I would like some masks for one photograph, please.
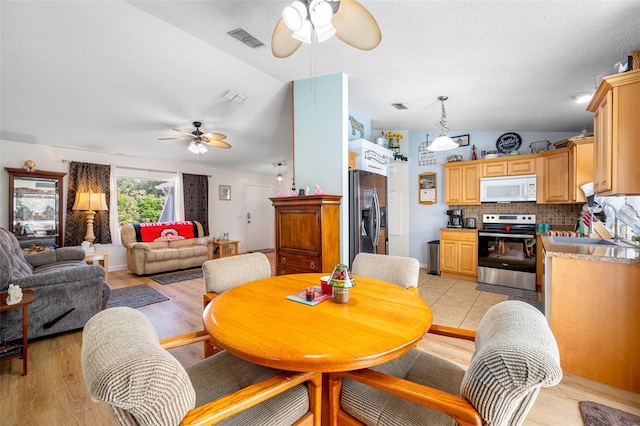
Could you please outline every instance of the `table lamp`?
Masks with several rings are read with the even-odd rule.
[[[96,211],[103,211],[108,209],[106,201],[106,197],[104,193],[82,192],[78,192],[75,197],[75,201],[72,210],[84,211],[87,216],[87,227],[86,234],[83,239],[92,245],[95,238],[93,224]]]

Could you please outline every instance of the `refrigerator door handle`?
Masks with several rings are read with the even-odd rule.
[[[374,228],[375,232],[373,237],[374,254],[377,250],[377,247],[379,242],[380,230],[380,208],[378,196],[375,190],[373,196],[373,200],[375,211],[375,216],[373,219]]]

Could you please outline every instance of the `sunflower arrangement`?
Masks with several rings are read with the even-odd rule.
[[[386,138],[391,139],[399,139],[399,140],[403,139],[403,135],[400,133],[393,133],[390,131],[388,131],[385,135]]]

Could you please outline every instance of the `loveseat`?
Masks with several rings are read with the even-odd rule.
[[[175,222],[163,222],[128,224],[120,227],[121,241],[126,250],[127,267],[133,274],[142,275],[199,267],[206,261],[212,258],[213,250],[213,238],[205,237],[201,223],[197,221],[177,221]]]
[[[35,291],[35,299],[29,307],[29,318],[28,335],[29,339],[82,328],[89,319],[97,313],[106,308],[110,293],[110,286],[104,281],[105,271],[100,265],[90,265],[84,262],[85,252],[80,246],[51,249],[25,255],[16,237],[4,228],[0,228],[0,291],[7,292],[9,284],[15,284],[24,290],[30,289]],[[0,312],[0,341],[16,339],[22,337],[22,309],[16,309],[8,311]]]

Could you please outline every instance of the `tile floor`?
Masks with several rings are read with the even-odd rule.
[[[434,317],[433,324],[476,330],[481,319],[489,308],[499,302],[507,300],[509,296],[476,290],[477,283],[468,281],[442,277],[428,274],[426,269],[421,268],[418,287],[420,295],[430,306]]]

